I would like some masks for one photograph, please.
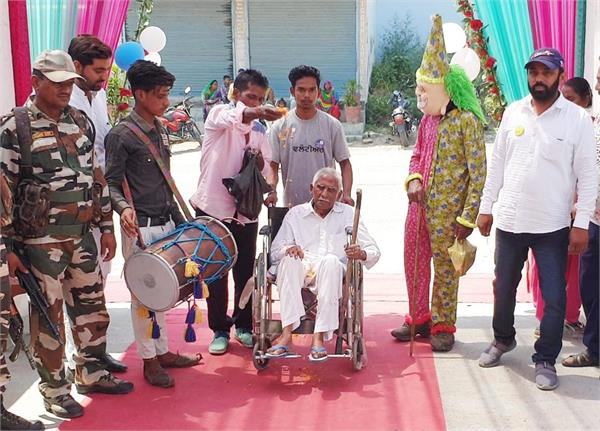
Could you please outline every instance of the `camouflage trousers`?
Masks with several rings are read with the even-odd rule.
[[[0,401],[2,398],[2,394],[5,390],[5,387],[8,382],[9,381],[11,376],[6,363],[4,354],[5,353],[0,350]]]
[[[91,385],[108,373],[98,359],[106,350],[106,333],[109,322],[109,316],[106,310],[102,279],[97,259],[98,252],[92,233],[88,232],[81,239],[63,242],[25,245],[25,254],[31,265],[31,271],[38,280],[49,304],[48,311],[51,319],[58,327],[63,339],[65,330],[64,324],[63,301],[67,312],[76,349],[75,358],[76,367],[75,380],[77,384]],[[37,312],[32,309],[31,320],[31,334],[33,342],[33,355],[40,378],[39,389],[44,397],[51,398],[70,393],[71,386],[65,377],[64,358],[64,346],[55,340]]]
[[[8,323],[7,318],[9,314],[9,310],[0,309],[0,401],[2,398],[2,394],[5,390],[6,385],[10,379],[10,373],[7,366],[4,354],[5,345],[7,340],[6,339],[6,334],[8,327]],[[0,303],[4,295],[4,293],[0,292]]]

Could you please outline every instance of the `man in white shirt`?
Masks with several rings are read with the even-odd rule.
[[[515,348],[514,312],[516,292],[529,248],[533,251],[539,268],[540,286],[545,304],[543,318],[540,324],[540,336],[534,346],[535,379],[538,389],[553,390],[559,385],[554,365],[561,348],[566,299],[565,267],[568,253],[579,254],[585,250],[588,242],[588,227],[597,194],[597,176],[594,164],[595,147],[592,121],[585,110],[566,100],[557,89],[564,76],[564,61],[557,49],[543,48],[534,52],[526,66],[530,95],[510,105],[505,113],[497,135],[485,185],[477,224],[482,235],[488,236],[493,222],[492,207],[497,201],[497,216],[493,320],[494,340],[478,359],[480,367],[490,367],[498,365],[501,355]],[[571,228],[571,208],[577,192],[576,215]]]
[[[596,207],[589,226],[589,242],[587,250],[581,255],[579,280],[581,297],[586,317],[586,324],[582,340],[586,349],[563,360],[563,366],[576,367],[599,366],[599,338],[600,328],[599,324],[600,290],[600,267],[599,263],[600,259],[600,234],[600,185],[599,192],[596,202]],[[595,118],[596,162],[599,184],[600,182],[600,114]],[[597,72],[595,89],[600,96],[600,67]]]
[[[69,104],[85,113],[89,118],[95,129],[94,156],[104,172],[105,168],[105,154],[104,139],[111,128],[108,115],[106,93],[103,87],[109,76],[112,58],[112,49],[94,36],[88,35],[80,35],[71,40],[68,51],[73,61],[78,74],[86,80],[76,80],[74,85]],[[105,364],[109,372],[124,372],[128,369],[124,363],[117,360],[106,352],[101,359]],[[75,367],[72,357],[74,350],[70,331],[66,331],[67,337],[66,355],[69,367],[72,371]],[[110,261],[105,261],[103,256],[99,254],[100,266],[104,287],[111,267]],[[99,251],[100,249],[100,229],[96,226],[92,231]]]
[[[287,354],[293,330],[299,326],[301,317],[305,315],[301,292],[304,285],[309,287],[317,294],[318,305],[312,346],[309,360],[320,361],[327,359],[327,352],[322,342],[328,341],[339,325],[339,302],[342,292],[342,282],[347,259],[358,259],[365,262],[366,268],[371,268],[378,260],[380,256],[379,248],[362,223],[359,225],[357,245],[346,246],[346,227],[353,225],[354,208],[338,201],[342,192],[342,177],[332,168],[321,168],[315,175],[310,188],[312,201],[291,208],[284,218],[282,225],[271,247],[272,264],[277,265],[277,283],[280,294],[280,308],[283,330],[282,334],[267,352],[268,357],[281,357]]]

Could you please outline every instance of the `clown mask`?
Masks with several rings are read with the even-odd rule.
[[[448,103],[450,102],[450,98],[446,91],[444,84],[435,84],[424,82],[420,80],[417,80],[417,85],[415,92],[417,99],[417,108],[424,113],[433,116],[445,115]]]

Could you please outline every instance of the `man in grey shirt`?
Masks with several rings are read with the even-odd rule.
[[[271,167],[272,167],[273,183],[277,185],[279,165],[281,165],[284,194],[284,205],[290,207],[310,201],[310,184],[315,173],[320,169],[326,167],[334,167],[334,160],[340,164],[343,186],[341,202],[354,206],[351,194],[353,176],[348,147],[342,126],[338,120],[326,113],[317,109],[316,104],[320,83],[320,72],[314,67],[302,65],[292,69],[289,74],[291,86],[290,91],[297,103],[296,108],[291,110],[287,116],[274,123],[270,131],[269,138],[273,148]],[[265,204],[275,204],[277,200],[276,192],[270,192]]]

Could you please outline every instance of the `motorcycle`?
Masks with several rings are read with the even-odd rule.
[[[185,97],[181,102],[168,108],[163,117],[159,118],[166,128],[171,142],[176,142],[195,141],[202,144],[202,135],[191,114],[191,108],[193,104],[191,101],[192,96],[190,94],[192,88],[188,86],[184,91]]]
[[[393,121],[389,123],[389,124],[392,129],[392,135],[396,135],[399,136],[401,146],[406,147],[410,146],[409,137],[417,127],[413,124],[413,120],[407,108],[411,102],[401,96],[403,95],[399,91],[395,90],[392,94],[390,101],[393,110],[391,116]]]

